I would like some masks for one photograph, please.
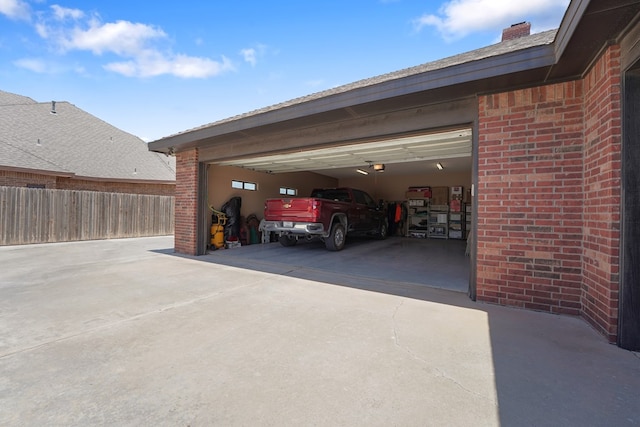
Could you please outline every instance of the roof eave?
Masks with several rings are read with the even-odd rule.
[[[176,152],[196,147],[200,141],[231,133],[321,113],[361,104],[438,88],[534,69],[550,67],[555,61],[555,51],[552,44],[548,44],[529,48],[495,56],[383,82],[315,99],[222,123],[214,124],[157,140],[148,144],[150,150],[165,153]]]
[[[584,74],[592,60],[607,43],[623,29],[622,25],[640,9],[640,1],[618,0],[605,1],[583,0],[572,0],[553,41],[494,55],[449,66],[406,75],[336,93],[294,100],[281,106],[276,106],[207,125],[155,141],[148,144],[149,150],[166,153],[173,153],[210,144],[234,133],[255,135],[262,131],[268,132],[268,126],[289,121],[295,127],[295,119],[302,123],[302,118],[313,116],[321,121],[323,112],[328,117],[330,112],[369,103],[382,102],[407,95],[415,94],[427,96],[438,91],[440,95],[452,86],[457,87],[448,95],[452,100],[484,93],[500,91],[579,78]]]
[[[143,184],[153,184],[174,185],[176,180],[164,180],[146,179],[124,178],[99,177],[83,176],[76,175],[72,177],[77,180],[91,181],[94,182],[116,182],[120,183]]]
[[[0,165],[0,170],[15,172],[33,174],[54,176],[59,177],[74,177],[75,175],[74,173],[61,171],[41,169],[35,169],[23,167],[17,167],[4,165]]]

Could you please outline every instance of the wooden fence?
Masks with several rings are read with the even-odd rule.
[[[174,233],[174,220],[175,198],[171,196],[160,196],[68,190],[37,189],[16,187],[0,187],[0,245],[11,245],[116,238],[169,235]]]

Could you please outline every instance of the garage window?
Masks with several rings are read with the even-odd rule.
[[[257,184],[252,182],[248,182],[235,180],[232,180],[232,188],[238,189],[242,189],[252,191],[256,191],[257,189]]]
[[[297,194],[297,189],[285,187],[280,187],[280,189],[279,193],[282,195],[296,196]]]

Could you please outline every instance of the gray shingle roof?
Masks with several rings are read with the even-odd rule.
[[[30,98],[20,95],[2,91],[0,91],[0,106],[5,106],[23,104],[34,104],[37,102]]]
[[[174,136],[222,124],[297,105],[338,94],[347,92],[394,80],[455,66],[526,49],[553,43],[558,30],[554,29],[511,40],[504,41],[496,44],[446,58],[377,76],[365,79],[283,102],[207,124],[172,135]]]
[[[37,103],[29,98],[0,91],[0,167],[6,167],[66,173],[93,179],[137,181],[152,181],[175,182],[175,159],[167,156],[149,151],[146,143],[140,139],[109,124],[91,115],[67,102],[56,102],[55,114],[51,114],[51,103]]]

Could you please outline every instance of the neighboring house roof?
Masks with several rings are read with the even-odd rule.
[[[37,102],[30,98],[25,96],[20,95],[2,91],[0,91],[0,106],[20,105],[29,104],[36,104]]]
[[[175,159],[161,154],[149,152],[147,145],[144,141],[101,120],[67,102],[55,102],[55,114],[52,110],[52,103],[39,103],[22,96],[0,91],[0,167],[21,170],[28,170],[73,176],[85,179],[112,180],[132,182],[175,182]]]

